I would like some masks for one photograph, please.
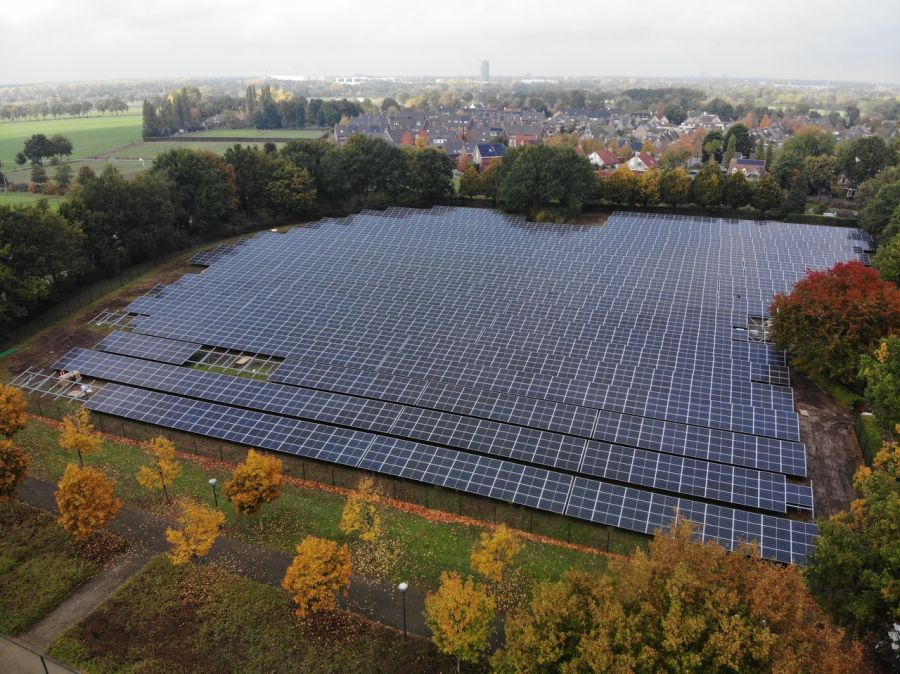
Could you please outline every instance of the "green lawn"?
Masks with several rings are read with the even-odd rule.
[[[232,137],[243,138],[259,138],[264,141],[270,137],[301,139],[317,139],[323,137],[326,131],[322,130],[308,129],[268,129],[264,130],[256,129],[212,129],[212,130],[192,132],[181,135],[186,138],[203,137],[224,137],[228,138]]]
[[[420,588],[436,588],[442,570],[456,570],[462,573],[470,573],[469,556],[471,547],[484,529],[453,523],[437,522],[417,515],[386,508],[384,514],[386,544],[374,559],[368,558],[364,567],[358,569],[363,575],[393,582],[405,580]],[[264,530],[260,531],[257,520],[236,515],[228,501],[220,498],[219,502],[227,517],[225,535],[253,544],[284,552],[292,552],[299,541],[310,534],[350,543],[338,528],[345,500],[342,496],[314,489],[304,489],[288,485],[279,499],[263,511]],[[135,475],[146,459],[140,450],[130,445],[105,442],[101,453],[86,457],[86,463],[100,466],[118,482],[118,494],[132,507],[160,509],[163,497],[160,493],[149,493],[138,485]],[[558,579],[569,567],[600,571],[606,567],[607,557],[550,544],[527,542],[517,566],[523,581]],[[32,420],[16,437],[17,442],[33,455],[32,475],[54,482],[59,479],[67,463],[76,459],[58,448],[58,432],[47,424]],[[171,491],[175,495],[188,495],[208,502],[212,500],[208,479],[215,476],[222,485],[230,476],[227,471],[207,469],[191,461],[182,461],[183,471]],[[353,548],[355,560],[364,561],[361,548]],[[623,536],[622,540],[635,544],[637,537]]]
[[[21,205],[36,205],[42,198],[47,199],[49,207],[53,210],[57,210],[61,201],[61,197],[38,194],[34,194],[26,192],[0,192],[0,204],[16,206]]]
[[[140,141],[141,135],[142,118],[140,114],[128,114],[117,116],[96,117],[0,123],[0,160],[9,169],[16,154],[22,150],[25,140],[32,135],[41,133],[49,136],[59,133],[69,138],[73,144],[72,159],[99,156],[114,148]]]
[[[121,542],[108,535],[99,539],[90,547],[77,544],[55,521],[47,511],[17,503],[12,510],[8,504],[0,504],[0,634],[16,634],[22,632],[56,606],[77,586],[98,572],[114,555],[113,547],[121,549]]]
[[[403,640],[396,632],[347,614],[322,614],[302,625],[294,616],[289,598],[281,590],[245,579],[211,566],[173,567],[164,556],[156,558],[94,612],[50,645],[49,655],[88,673],[134,672],[216,674],[223,672],[329,672],[337,674],[413,672],[425,674],[455,671],[455,662],[438,654],[431,642],[420,639]]]

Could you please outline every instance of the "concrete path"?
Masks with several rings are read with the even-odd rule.
[[[74,670],[65,667],[41,654],[30,645],[16,638],[0,636],[0,670],[5,674],[71,674]]]

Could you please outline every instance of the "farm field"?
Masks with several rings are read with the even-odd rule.
[[[197,142],[161,141],[159,142],[142,142],[114,151],[109,155],[114,158],[127,159],[151,159],[170,149],[185,148],[193,150],[201,149],[221,154],[233,146],[235,142]],[[253,145],[253,143],[243,142],[242,145]],[[265,141],[260,138],[259,145],[261,146]],[[285,143],[276,143],[276,146],[281,147]]]
[[[29,193],[25,192],[14,192],[12,193],[0,192],[0,205],[18,206],[21,205],[35,205],[41,199],[47,199],[50,210],[57,210],[61,201],[59,196],[55,196]]]
[[[194,132],[183,134],[184,138],[223,137],[233,137],[246,138],[251,137],[264,139],[270,137],[306,139],[315,139],[323,137],[326,131],[318,129],[269,129],[265,130],[253,129],[213,129],[213,130]]]
[[[117,116],[96,117],[1,123],[0,128],[0,159],[7,167],[13,163],[16,153],[21,151],[25,140],[34,134],[42,133],[48,136],[59,133],[69,138],[73,144],[72,159],[100,156],[112,149],[141,140],[142,117],[138,113]]]

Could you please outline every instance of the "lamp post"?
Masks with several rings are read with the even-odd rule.
[[[401,582],[398,586],[402,599],[402,614],[403,628],[404,640],[406,640],[407,636],[406,604],[406,592],[408,588],[408,584],[405,582]]]
[[[212,489],[214,500],[215,507],[218,508],[218,504],[216,488],[217,482],[216,478],[210,478],[209,483]]]

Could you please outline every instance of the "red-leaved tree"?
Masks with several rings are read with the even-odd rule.
[[[856,261],[847,263],[839,263],[829,270],[809,272],[806,278],[798,282],[790,294],[777,294],[770,308],[773,321],[772,339],[777,347],[786,349],[793,355],[795,367],[809,374],[823,374],[846,385],[858,382],[861,355],[872,351],[882,337],[900,330],[900,291],[895,284],[882,280],[876,271]]]

